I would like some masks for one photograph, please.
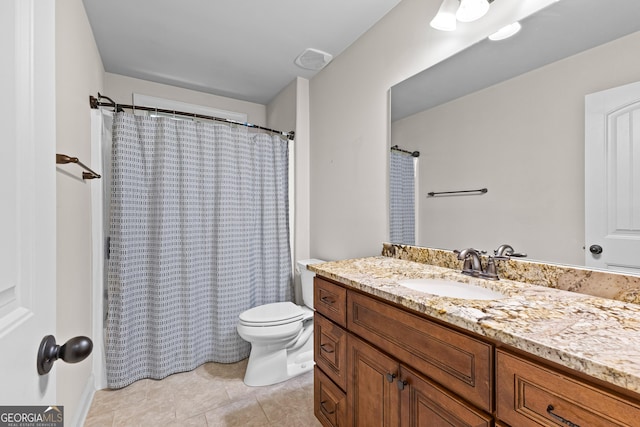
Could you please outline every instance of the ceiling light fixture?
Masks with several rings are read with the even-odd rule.
[[[456,19],[461,22],[472,22],[484,16],[488,12],[489,8],[489,4],[488,0],[460,0],[460,6],[456,13]]]
[[[488,12],[490,5],[494,0],[443,0],[437,14],[430,23],[433,28],[444,31],[452,31],[456,29],[457,21],[462,22],[471,22],[481,18]]]
[[[443,31],[454,31],[457,25],[456,14],[459,7],[459,0],[443,0],[438,12],[435,16],[430,23],[431,27]]]
[[[487,37],[493,41],[497,41],[506,39],[514,35],[519,32],[521,28],[521,24],[518,21],[508,25],[500,29],[496,32]]]

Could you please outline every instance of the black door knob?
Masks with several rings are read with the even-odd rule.
[[[37,370],[39,375],[44,375],[48,373],[56,360],[61,359],[68,363],[76,363],[81,361],[90,355],[93,347],[92,341],[87,337],[82,336],[74,337],[61,346],[57,345],[55,338],[51,334],[44,337],[38,350],[37,359]]]
[[[603,252],[603,248],[599,245],[591,245],[589,249],[592,254],[600,254]]]

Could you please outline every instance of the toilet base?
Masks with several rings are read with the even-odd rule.
[[[244,379],[244,383],[249,386],[263,386],[270,385],[282,382],[312,370],[315,364],[313,360],[313,337],[311,333],[304,344],[296,346],[294,350],[290,350],[277,345],[268,345],[252,344],[252,347]]]

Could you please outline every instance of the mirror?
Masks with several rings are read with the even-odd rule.
[[[473,247],[491,252],[504,242],[535,260],[562,264],[585,265],[584,218],[584,95],[640,80],[640,19],[640,2],[636,0],[561,0],[521,21],[522,30],[510,39],[493,42],[486,39],[391,88],[391,144],[411,152],[420,151],[416,176],[416,245],[447,249]],[[487,188],[487,192],[429,196],[429,192],[463,191]]]

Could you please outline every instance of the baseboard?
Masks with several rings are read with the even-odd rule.
[[[87,380],[79,401],[78,404],[78,409],[73,420],[68,425],[76,427],[82,427],[84,424],[90,409],[93,398],[95,394],[95,380],[93,375],[90,375]]]

